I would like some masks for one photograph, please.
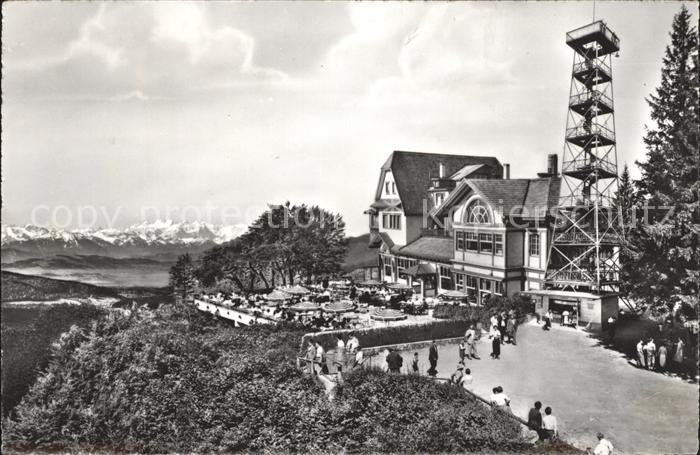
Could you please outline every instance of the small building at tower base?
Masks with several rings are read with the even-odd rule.
[[[619,295],[615,293],[599,294],[584,292],[557,290],[533,290],[520,292],[524,295],[530,296],[535,304],[535,311],[541,318],[547,311],[552,310],[554,322],[561,322],[567,310],[570,320],[575,319],[575,324],[581,326],[588,326],[595,330],[607,327],[607,321],[610,316],[617,318],[619,309],[618,304]]]

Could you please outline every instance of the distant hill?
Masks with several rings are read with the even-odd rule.
[[[124,299],[115,290],[98,286],[70,281],[60,280],[21,274],[2,270],[1,275],[1,302],[18,301],[48,301],[62,299],[111,298]]]
[[[57,255],[43,258],[34,258],[15,261],[7,263],[3,263],[3,268],[21,269],[39,267],[47,269],[90,269],[94,268],[99,269],[121,268],[130,266],[137,267],[146,267],[150,266],[160,268],[165,267],[169,268],[173,261],[160,261],[155,259],[139,257],[133,258],[115,258],[106,256],[94,255]]]
[[[348,237],[348,251],[344,262],[342,268],[345,272],[349,272],[359,268],[373,266],[378,266],[378,253],[377,249],[371,249],[368,247],[369,241],[369,234],[365,234],[357,237]]]

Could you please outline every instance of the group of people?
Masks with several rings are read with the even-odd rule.
[[[339,333],[336,337],[336,346],[335,355],[333,362],[336,372],[340,373],[344,371],[362,368],[365,360],[364,352],[360,345],[359,339],[352,333],[350,333],[347,342],[343,338]],[[330,374],[326,351],[317,339],[309,341],[304,359],[308,369],[311,374]]]
[[[491,316],[490,323],[489,337],[492,342],[492,346],[491,359],[499,359],[501,352],[501,345],[507,342],[516,346],[516,338],[518,325],[517,316],[513,309],[508,312],[502,311]]]
[[[669,344],[674,350],[673,354],[671,357],[669,347],[666,342],[661,341],[658,349],[653,338],[647,338],[639,341],[636,346],[638,367],[653,370],[664,371],[668,369],[670,365],[674,365],[674,369],[681,369],[684,358],[684,348],[685,344],[681,338],[678,338],[677,342]]]
[[[536,401],[533,408],[529,409],[527,424],[529,428],[537,433],[538,437],[538,441],[551,441],[558,438],[559,434],[556,417],[552,413],[552,408],[548,406],[544,409],[544,415],[542,415],[542,402]],[[603,433],[597,432],[598,444],[592,452],[590,448],[587,449],[587,454],[596,455],[611,455],[613,451],[613,446],[611,442],[605,438]]]
[[[541,412],[542,404],[540,401],[536,401],[533,408],[531,408],[528,414],[528,427],[534,431],[537,432],[539,441],[552,440],[558,437],[557,419],[552,413],[552,408],[548,406],[544,411],[545,415],[543,416]]]

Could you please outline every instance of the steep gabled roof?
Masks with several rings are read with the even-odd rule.
[[[382,167],[382,171],[376,192],[375,200],[379,200],[382,192],[381,184],[386,171],[391,171],[406,215],[421,215],[423,210],[423,200],[429,200],[428,191],[431,182],[429,177],[438,175],[441,162],[445,167],[445,176],[450,176],[466,167],[475,165],[488,166],[490,175],[496,178],[501,178],[503,171],[500,162],[494,157],[440,154],[400,151],[394,151]]]
[[[432,211],[431,215],[438,217],[462,200],[471,190],[481,196],[493,209],[502,211],[504,218],[511,214],[526,219],[544,216],[548,210],[557,205],[561,181],[560,177],[550,177],[534,179],[465,179],[460,182],[440,207]]]

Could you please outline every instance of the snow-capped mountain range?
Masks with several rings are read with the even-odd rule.
[[[176,222],[168,221],[145,222],[133,225],[123,229],[90,229],[62,230],[33,225],[20,226],[2,225],[0,244],[2,248],[2,262],[10,262],[23,259],[52,256],[58,254],[100,255],[111,257],[157,257],[170,258],[184,252],[198,253],[215,245],[230,241],[245,232],[246,226],[241,224],[231,225],[218,225],[201,222]]]

